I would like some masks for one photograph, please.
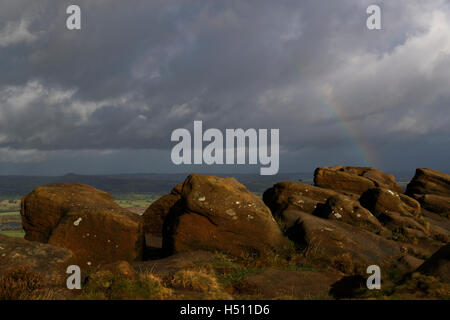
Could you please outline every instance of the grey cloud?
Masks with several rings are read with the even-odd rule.
[[[409,161],[408,166],[424,166],[422,152],[413,148],[418,140],[431,146],[436,140],[448,145],[450,119],[448,108],[450,101],[450,9],[447,0],[419,1],[420,0],[381,1],[384,31],[371,32],[365,28],[365,8],[374,1],[230,1],[226,2],[198,1],[78,1],[83,13],[82,32],[65,30],[65,9],[70,3],[66,1],[22,1],[2,0],[0,4],[0,30],[11,30],[26,21],[16,39],[3,46],[0,31],[0,147],[16,150],[37,150],[59,159],[53,152],[78,152],[82,150],[120,150],[157,149],[167,153],[171,145],[169,138],[172,130],[181,127],[191,128],[193,120],[204,120],[204,126],[222,128],[280,128],[285,170],[292,171],[297,166],[310,167],[325,161],[371,164],[354,152],[358,142],[366,145],[377,153],[382,166],[393,169],[403,166],[402,161]],[[448,159],[450,151],[441,149],[434,158]],[[400,150],[409,150],[409,159],[400,160]],[[427,160],[442,166],[440,160]],[[94,152],[85,157],[97,158]]]

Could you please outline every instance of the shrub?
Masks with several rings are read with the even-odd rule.
[[[12,270],[0,276],[0,300],[25,300],[38,299],[43,297],[48,298],[51,296],[47,293],[43,294],[41,289],[46,285],[42,277],[38,272],[33,271],[28,267],[22,266],[14,270]]]

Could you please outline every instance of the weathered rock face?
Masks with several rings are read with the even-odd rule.
[[[72,250],[80,267],[89,269],[101,264],[111,263],[119,260],[132,261],[141,257],[143,246],[143,232],[140,217],[120,207],[109,194],[86,185],[75,183],[64,183],[39,187],[22,199],[21,213],[23,226],[26,234],[24,239],[46,243]]]
[[[408,185],[406,190],[406,194],[410,195],[421,194],[430,194],[449,197],[450,195],[450,175],[431,169],[420,168],[416,170],[415,175],[411,181]]]
[[[373,168],[359,167],[345,167],[340,166],[336,167],[323,167],[315,169],[314,178],[314,184],[319,187],[332,189],[340,192],[360,195],[369,189],[379,187],[387,188],[396,192],[402,192],[401,188],[395,181],[394,176],[384,173],[379,170]]]
[[[361,206],[359,202],[343,195],[337,195],[329,197],[324,205],[318,206],[318,210],[315,211],[315,215],[325,218],[344,222],[364,229],[379,234],[388,235],[389,232],[385,229],[373,214],[368,210]]]
[[[332,190],[325,189],[298,182],[285,181],[276,184],[271,188],[264,192],[263,197],[264,203],[269,207],[276,218],[279,218],[282,212],[288,209],[293,209],[305,212],[312,213],[317,209],[318,205],[325,204],[329,197],[336,196],[340,194]]]
[[[361,206],[357,200],[332,190],[322,188],[313,186],[299,182],[291,182],[287,181],[278,183],[264,193],[263,198],[266,205],[270,208],[276,219],[280,218],[281,213],[287,210],[297,210],[325,218],[343,221],[350,224],[361,227],[367,230],[377,233],[384,233],[388,232],[370,212]]]
[[[421,206],[427,210],[428,210],[432,212],[437,213],[445,217],[450,218],[450,197],[447,197],[430,194],[420,195],[416,194],[415,196],[418,202],[420,202]]]
[[[417,200],[418,200],[422,207],[427,210],[448,218],[450,217],[450,175],[435,170],[427,169],[417,169],[415,175],[407,187],[406,193]]]
[[[435,276],[439,278],[446,283],[450,283],[450,243],[441,248],[420,266],[417,270],[419,272],[426,275]]]
[[[195,174],[188,177],[183,185],[181,200],[171,210],[164,223],[163,248],[167,255],[178,252],[199,250],[222,251],[238,256],[280,250],[287,245],[286,240],[282,234],[271,213],[260,198],[250,192],[233,178],[222,178]]]
[[[158,238],[162,241],[162,237],[163,223],[165,218],[171,209],[177,201],[181,199],[182,184],[179,184],[168,194],[160,198],[151,204],[144,213],[143,216],[144,230],[146,241],[148,247],[158,247],[159,243]]]
[[[382,188],[375,188],[367,191],[362,195],[360,201],[362,205],[373,213],[383,225],[396,232],[400,231],[403,235],[411,237],[429,237],[429,232],[421,218],[420,204],[416,201],[403,194],[399,194],[391,190]]]
[[[0,235],[0,275],[9,271],[14,270],[21,266],[25,266],[42,275],[47,285],[64,285],[67,277],[66,271],[68,266],[75,262],[75,257],[71,251],[63,248],[37,242],[28,241],[23,239],[8,237]]]
[[[292,211],[288,210],[282,213],[282,217],[287,227],[287,233],[291,240],[308,249],[309,254],[319,257],[323,256],[332,257],[348,254],[355,261],[361,264],[366,265],[374,264],[381,265],[392,259],[400,256],[400,250],[397,244],[373,233],[345,223],[321,218],[299,211]]]

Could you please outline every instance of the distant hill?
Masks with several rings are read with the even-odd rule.
[[[0,176],[0,197],[21,196],[30,192],[37,186],[54,183],[69,182],[76,182],[86,184],[113,194],[149,193],[156,194],[163,194],[168,192],[176,185],[184,181],[188,174],[130,174],[108,175],[86,175],[68,174],[63,176]],[[279,174],[275,176],[262,176],[255,174],[237,174],[231,175],[215,174],[218,176],[232,176],[245,185],[251,191],[257,193],[261,193],[278,181],[291,180],[297,181],[300,179],[306,183],[312,183],[312,174],[298,173],[292,173],[290,174]]]

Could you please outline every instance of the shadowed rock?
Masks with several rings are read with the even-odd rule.
[[[25,238],[29,240],[42,242],[69,249],[73,251],[82,270],[92,268],[100,264],[111,263],[119,260],[132,261],[141,257],[143,246],[143,232],[140,217],[120,207],[109,194],[86,185],[75,183],[65,183],[38,187],[34,191],[23,198],[21,212],[23,226],[26,233]]]
[[[417,270],[420,273],[440,278],[443,282],[450,283],[450,243],[444,246],[440,249],[421,265]]]
[[[181,199],[182,183],[173,188],[169,194],[165,195],[154,202],[146,209],[143,215],[143,219],[145,239],[146,248],[145,253],[145,258],[150,258],[161,257],[162,253],[162,237],[164,220],[177,201]]]
[[[378,234],[388,235],[389,233],[381,224],[373,214],[368,210],[361,206],[359,202],[343,195],[337,195],[329,198],[325,204],[318,206],[318,210],[315,211],[315,215],[333,220],[341,221]]]
[[[332,190],[316,187],[300,182],[283,181],[276,184],[271,188],[264,192],[263,197],[264,202],[271,210],[275,218],[279,218],[282,212],[289,209],[298,210],[312,214],[320,204],[325,204],[329,197],[336,196],[340,194]]]
[[[415,175],[411,181],[408,185],[406,190],[406,194],[412,195],[417,194],[431,194],[443,196],[450,196],[450,175],[435,170],[423,168],[416,169]]]
[[[163,223],[165,218],[174,204],[181,198],[182,184],[179,184],[168,194],[160,198],[151,204],[143,214],[144,232],[150,236],[158,236],[162,237],[162,233]]]
[[[338,221],[323,219],[304,212],[287,210],[282,215],[287,229],[287,233],[291,240],[307,249],[309,255],[317,257],[333,257],[348,254],[356,262],[367,266],[373,264],[380,265],[392,259],[400,257],[400,250],[398,245],[394,242],[386,239],[373,233],[351,225]]]
[[[421,168],[423,169],[417,169],[415,175],[407,187],[406,193],[419,201],[422,207],[432,212],[437,213],[445,217],[450,217],[450,175],[434,170]]]

